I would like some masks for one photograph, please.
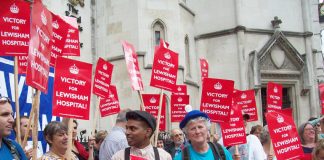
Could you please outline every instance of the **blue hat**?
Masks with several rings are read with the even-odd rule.
[[[189,112],[185,115],[185,116],[183,120],[181,121],[179,126],[180,126],[181,129],[183,129],[190,120],[198,117],[203,117],[209,119],[210,119],[207,114],[198,110],[193,110]]]

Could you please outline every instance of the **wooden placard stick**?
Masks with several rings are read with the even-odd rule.
[[[42,93],[38,90],[36,90],[35,102],[34,115],[34,119],[32,133],[33,147],[32,158],[36,160],[37,159],[37,155],[38,139],[38,127],[39,111],[40,97],[40,93]]]
[[[138,91],[138,94],[140,98],[141,102],[141,105],[140,106],[142,111],[145,111],[144,101],[143,100],[142,93],[139,89]]]
[[[234,160],[240,160],[240,154],[238,149],[238,145],[235,145],[235,151],[234,156]]]
[[[28,122],[27,129],[28,132],[25,133],[24,138],[22,144],[22,148],[26,148],[25,147],[27,144],[27,140],[29,131],[31,130],[31,126],[34,114],[34,112],[36,104],[36,100],[35,95],[34,95],[32,103],[32,107],[30,111],[29,118]]]
[[[158,146],[157,145],[159,130],[161,115],[162,106],[163,98],[163,89],[161,89],[160,96],[159,106],[158,111],[157,124],[155,134],[154,146]]]
[[[19,103],[18,86],[18,56],[15,56],[14,59],[14,80],[15,96],[15,103],[16,119],[17,134],[16,136],[17,141],[20,145],[22,144],[21,139],[21,132],[20,127],[21,129],[20,122],[20,110]]]
[[[68,118],[66,119],[68,126],[68,145],[67,150],[65,154],[66,159],[69,160],[72,158],[72,145],[73,145],[72,143],[73,139],[72,141],[73,135],[72,137],[73,131],[73,120],[72,118]]]

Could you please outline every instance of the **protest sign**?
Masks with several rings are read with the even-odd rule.
[[[185,110],[185,106],[189,104],[189,95],[171,95],[171,122],[180,122],[185,116],[187,112]]]
[[[267,86],[267,112],[276,111],[277,111],[282,109],[282,85],[270,82],[269,82]]]
[[[207,60],[203,58],[200,58],[200,63],[201,77],[202,82],[204,78],[208,78],[208,71],[209,70],[208,66],[209,68]]]
[[[204,82],[203,84],[201,100],[200,109],[202,111],[209,115],[211,121],[216,122],[228,122],[230,119],[230,109],[232,105],[232,101],[234,86],[234,81],[221,79],[208,78],[204,78]]]
[[[38,144],[40,151],[45,153],[48,149],[48,145],[43,135],[43,131],[48,122],[55,121],[60,121],[60,117],[52,116],[52,104],[53,82],[54,78],[53,77],[53,68],[51,68],[49,76],[48,85],[48,94],[41,94],[40,99],[40,105],[38,133],[39,133],[38,140]],[[2,96],[9,97],[12,101],[11,105],[15,106],[16,101],[14,89],[14,78],[13,67],[14,69],[13,57],[8,56],[4,57],[0,57],[0,93]],[[25,84],[26,79],[25,75],[18,75],[18,91],[20,111],[20,116],[25,115],[29,116],[32,106],[33,88]],[[10,132],[12,133],[8,138],[15,140],[15,132]],[[15,112],[15,108],[13,107],[13,111]]]
[[[1,2],[0,11],[0,56],[27,56],[28,52],[30,35],[30,5],[28,2],[21,0],[6,0]]]
[[[64,47],[63,51],[61,56],[80,56],[80,50],[79,33],[78,26],[76,18],[70,17],[64,16],[66,17],[62,17],[69,25],[68,32]]]
[[[108,97],[106,98],[101,99],[100,102],[99,108],[100,108],[101,117],[103,117],[119,113],[120,111],[120,106],[117,91],[116,86],[112,85],[110,85],[108,95]]]
[[[176,90],[177,73],[178,69],[178,54],[168,49],[163,47],[159,47],[155,53],[154,58],[151,77],[150,86],[151,86],[167,90],[172,92],[172,91]]]
[[[57,56],[61,56],[63,53],[64,46],[66,41],[68,30],[70,26],[67,22],[66,22],[59,16],[52,13],[52,26],[53,30],[52,43],[51,56],[50,65],[54,67],[56,62]]]
[[[30,33],[31,37],[29,45],[28,63],[27,67],[26,84],[35,88],[45,93],[47,93],[48,82],[48,78],[50,65],[50,57],[52,41],[51,42],[52,34],[52,17],[51,13],[47,9],[41,2],[36,2],[33,4],[32,15],[31,29]]]
[[[235,103],[242,109],[243,113],[248,114],[250,117],[251,118],[247,121],[249,122],[253,121],[257,121],[258,119],[257,109],[256,105],[255,96],[255,91],[253,90],[247,90],[243,91],[239,90],[235,90],[234,93],[233,98]]]
[[[324,83],[320,83],[318,87],[319,87],[319,93],[320,97],[321,109],[322,107],[321,111],[322,115],[324,114]]]
[[[143,99],[144,103],[145,111],[146,111],[151,114],[157,119],[158,119],[158,115],[159,103],[160,95],[158,94],[142,94]],[[166,99],[164,95],[163,97],[162,104],[161,108],[162,107],[160,120],[160,124],[159,129],[160,131],[164,131],[166,128],[166,117],[165,119],[166,113]]]
[[[100,97],[107,98],[109,95],[109,86],[111,82],[112,73],[113,69],[113,65],[107,61],[101,58],[99,58],[97,64],[95,72],[93,87],[93,93]]]
[[[61,57],[58,57],[55,69],[54,89],[53,106],[53,115],[63,117],[71,118],[88,120],[89,118],[90,101],[91,93],[91,85],[92,65],[87,63]]]
[[[26,68],[27,70],[28,61],[27,63],[28,56],[17,56],[18,58],[18,73],[21,74],[26,74]]]
[[[242,114],[241,109],[239,105],[233,105],[231,108],[230,117],[230,121],[228,122],[220,123],[222,131],[222,134],[224,146],[231,146],[241,144],[245,144],[246,142],[246,137],[244,123]]]
[[[143,84],[139,68],[138,60],[137,55],[135,51],[135,49],[133,45],[125,41],[122,41],[123,50],[125,55],[125,59],[128,71],[128,74],[130,78],[133,91],[134,90],[143,90]]]
[[[187,86],[185,85],[176,85],[176,89],[172,92],[172,95],[187,95]]]
[[[300,139],[295,125],[293,118],[284,114],[280,113],[281,112],[271,111],[273,112],[269,112],[266,114],[266,118],[268,125],[269,129],[269,133],[272,141],[274,151],[277,159],[286,159],[284,160],[293,159],[297,159],[303,157],[303,150],[302,148]]]

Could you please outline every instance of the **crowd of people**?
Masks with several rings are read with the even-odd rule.
[[[73,120],[73,136],[71,158],[74,160],[129,160],[133,159],[160,160],[177,160],[190,159],[194,160],[205,159],[230,160],[234,159],[249,160],[276,160],[272,147],[268,127],[259,125],[253,126],[247,134],[247,143],[238,145],[236,150],[234,146],[223,147],[221,135],[210,133],[211,123],[208,115],[203,112],[196,110],[188,112],[180,123],[179,128],[175,128],[168,132],[163,132],[158,136],[157,147],[153,146],[152,137],[157,127],[156,120],[150,113],[143,111],[126,109],[121,111],[117,116],[115,125],[109,133],[106,131],[99,131],[89,141],[87,149],[76,139],[78,122]],[[32,144],[28,143],[23,149],[16,141],[7,138],[13,129],[17,133],[17,127],[14,120],[12,107],[9,98],[5,97],[0,97],[0,159],[9,160],[27,160],[32,159]],[[298,131],[303,149],[304,155],[301,159],[318,160],[324,159],[324,120],[322,116],[319,118],[312,118],[298,127]],[[49,146],[49,150],[44,154],[37,150],[37,159],[46,160],[64,160],[68,149],[68,131],[66,123],[54,121],[47,124],[43,132],[43,134]],[[31,136],[31,132],[27,130],[28,117],[22,116],[20,120],[20,125],[21,137],[15,137],[23,140],[24,135]],[[242,115],[246,126],[249,115]]]

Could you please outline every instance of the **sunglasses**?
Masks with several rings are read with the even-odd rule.
[[[11,102],[10,98],[2,96],[0,98],[0,104],[11,103]]]

